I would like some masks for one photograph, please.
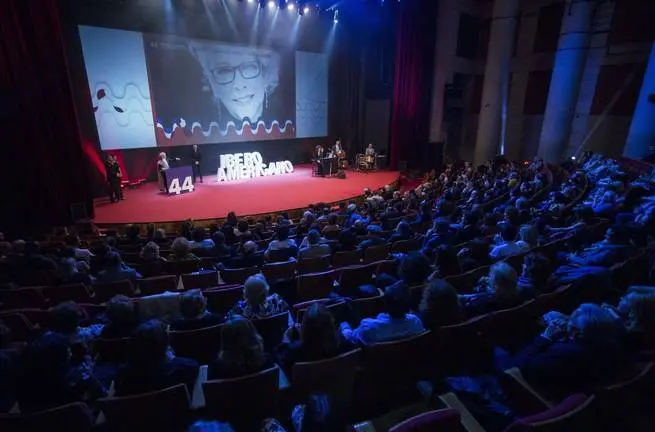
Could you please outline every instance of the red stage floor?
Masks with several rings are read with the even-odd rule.
[[[293,173],[279,176],[265,177],[240,181],[217,183],[216,176],[204,177],[204,184],[198,184],[194,192],[177,196],[160,194],[156,182],[147,183],[139,188],[125,191],[125,200],[115,204],[109,203],[108,199],[95,202],[95,224],[112,224],[179,221],[189,218],[196,220],[223,218],[230,211],[234,211],[238,215],[251,215],[276,212],[306,207],[311,203],[322,202],[334,202],[348,199],[361,195],[365,187],[378,188],[397,180],[399,176],[398,171],[384,171],[368,174],[348,171],[346,179],[312,177],[311,165],[296,166]]]

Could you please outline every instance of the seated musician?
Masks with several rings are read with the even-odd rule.
[[[333,154],[338,157],[341,158],[343,157],[344,151],[340,140],[336,140],[335,144],[332,149]]]
[[[375,150],[372,143],[369,143],[367,148],[365,150],[365,159],[367,166],[368,169],[373,169],[375,166]]]
[[[365,151],[365,155],[368,156],[375,156],[375,150],[372,143],[369,143],[368,146]]]

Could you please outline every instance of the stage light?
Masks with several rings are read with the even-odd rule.
[[[293,11],[295,7],[293,3],[289,3],[287,6],[287,8],[289,11]]]
[[[576,157],[575,156],[571,156],[571,160],[575,161],[576,159]]]
[[[250,3],[253,3],[254,0],[247,0],[249,4]]]
[[[339,11],[337,10],[335,10],[334,15],[334,23],[338,23],[338,19]]]
[[[307,6],[305,6],[303,10],[304,14],[308,14],[310,12],[310,8]]]
[[[274,8],[276,4],[275,1],[271,0],[268,3],[268,7],[270,8]]]

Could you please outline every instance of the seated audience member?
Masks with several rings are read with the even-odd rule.
[[[526,251],[529,249],[526,244],[519,244],[516,240],[517,231],[516,226],[508,223],[503,223],[501,229],[501,235],[502,243],[494,247],[489,254],[492,259],[497,260],[503,259],[513,255],[516,255]]]
[[[440,245],[448,245],[452,244],[453,237],[450,231],[450,225],[447,219],[438,219],[434,221],[433,227],[426,235],[423,247],[431,249],[436,249]]]
[[[154,242],[159,244],[168,243],[169,241],[166,235],[166,231],[162,228],[158,228],[160,229],[155,230],[154,234],[153,239]]]
[[[224,257],[232,255],[232,249],[226,245],[225,236],[221,231],[217,231],[212,235],[212,239],[214,243],[214,247],[211,251],[211,255],[217,257]]]
[[[410,224],[404,221],[400,221],[397,226],[394,232],[391,236],[388,241],[389,243],[393,243],[397,241],[408,240],[412,238],[412,233],[411,229]]]
[[[434,262],[435,268],[434,276],[440,278],[461,274],[462,272],[457,254],[452,246],[442,245],[436,249]]]
[[[327,225],[322,229],[321,233],[327,238],[334,238],[338,237],[338,233],[342,230],[341,229],[338,224],[338,215],[334,213],[330,213],[327,218]]]
[[[124,264],[123,263],[121,257],[118,253],[112,253],[108,256],[106,268],[99,272],[97,277],[97,281],[102,283],[119,281],[122,280],[129,280],[133,282],[142,277],[135,269]]]
[[[276,238],[270,242],[267,250],[264,255],[269,258],[270,251],[275,250],[293,250],[297,251],[298,248],[294,239],[289,239],[290,230],[288,225],[284,224],[278,226],[276,230]],[[291,255],[295,256],[297,253],[292,253]]]
[[[104,326],[100,334],[100,338],[107,339],[112,339],[125,338],[131,336],[138,324],[134,303],[129,297],[122,295],[114,296],[107,304],[106,309],[106,314],[108,321]]]
[[[89,401],[106,395],[106,390],[95,378],[91,371],[81,367],[74,367],[71,363],[69,340],[65,335],[49,332],[29,343],[23,352],[21,358],[17,389],[17,398],[21,413],[35,412],[78,401]]]
[[[357,244],[358,242],[356,232],[352,229],[345,229],[340,232],[338,237],[339,247],[339,251],[353,251],[357,249]]]
[[[64,241],[65,245],[71,247],[75,250],[75,258],[79,260],[86,260],[88,263],[93,255],[89,249],[83,248],[80,247],[81,242],[79,237],[75,235],[68,235]]]
[[[527,251],[528,250],[538,246],[538,241],[539,233],[535,225],[522,225],[519,231],[519,239],[516,243],[519,247]]]
[[[255,236],[253,232],[250,230],[248,221],[245,219],[243,219],[238,222],[236,227],[234,233],[237,239],[242,243],[248,241],[252,241],[259,240]]]
[[[157,243],[152,241],[144,245],[140,253],[140,257],[142,262],[146,263],[161,262],[166,262],[166,259],[160,256],[160,249]]]
[[[395,284],[406,289],[424,284],[431,273],[431,267],[427,258],[418,252],[410,252],[401,258],[398,267],[398,275],[399,279]]]
[[[484,221],[482,226],[481,231],[484,236],[491,236],[499,233],[500,229],[497,223],[496,215],[492,213],[487,213],[484,218]]]
[[[49,313],[50,317],[50,331],[61,334],[67,337],[71,345],[77,344],[81,344],[89,348],[93,341],[98,337],[102,330],[102,325],[92,325],[88,327],[80,327],[84,317],[84,311],[74,302],[70,301],[61,303],[50,309]]]
[[[222,262],[227,269],[234,269],[254,267],[263,265],[263,255],[258,253],[258,248],[256,243],[252,241],[247,241],[239,249],[239,253],[228,259]]]
[[[306,247],[301,247],[298,253],[298,259],[304,259],[317,258],[322,256],[331,255],[331,249],[329,245],[321,242],[321,236],[317,230],[310,230],[306,238],[308,243]]]
[[[464,243],[483,236],[482,231],[477,227],[478,219],[478,214],[474,212],[469,212],[464,215],[463,220],[462,227],[458,231],[453,242],[453,243],[458,244]]]
[[[490,268],[489,275],[486,279],[485,292],[479,294],[461,295],[460,299],[463,303],[463,309],[468,317],[486,314],[498,310],[510,308],[520,304],[520,300],[519,293],[517,289],[517,275],[515,270],[508,264],[504,262],[497,262]]]
[[[254,319],[265,318],[285,312],[289,310],[288,304],[277,294],[273,294],[269,295],[269,286],[263,275],[258,274],[249,277],[244,284],[244,299],[237,302],[235,306],[228,312],[228,317],[239,315],[249,319]]]
[[[548,324],[543,334],[535,339],[532,344],[523,349],[501,367],[505,368],[513,366],[518,367],[526,380],[548,398],[560,399],[573,393],[586,392],[593,392],[598,385],[613,381],[623,365],[619,340],[619,324],[610,312],[594,304],[582,304],[569,318],[559,315],[554,319],[549,319],[550,312],[544,317]]]
[[[457,324],[463,321],[464,315],[460,304],[458,295],[454,288],[446,281],[442,279],[433,279],[423,290],[422,298],[418,309],[420,320],[427,329],[435,329],[443,326],[447,326]]]
[[[273,362],[265,355],[263,339],[258,333],[251,321],[239,315],[233,315],[222,328],[221,348],[217,359],[209,365],[208,376],[209,380],[218,379],[234,378],[255,373],[273,366]]]
[[[623,296],[616,307],[611,306],[604,304],[603,307],[607,309],[617,317],[623,326],[623,345],[628,353],[635,353],[642,350],[653,350],[655,346],[655,293],[651,292],[645,293],[634,291]]]
[[[614,264],[621,262],[631,257],[636,253],[636,249],[632,246],[628,232],[627,227],[615,225],[607,229],[604,240],[593,244],[578,254],[569,254],[567,259],[570,264],[580,267],[609,267]]]
[[[150,320],[138,326],[128,344],[127,357],[127,363],[119,369],[115,381],[116,396],[132,395],[155,391],[179,384],[185,384],[188,389],[192,389],[198,373],[199,366],[197,362],[193,360],[179,357],[169,358],[168,354],[169,344],[169,336],[165,325],[157,320]]]
[[[63,284],[69,284],[82,283],[88,286],[92,285],[96,279],[90,273],[90,265],[85,261],[77,261],[74,257],[74,250],[71,248],[64,248],[61,253],[62,257],[59,264],[59,282]]]
[[[171,248],[172,253],[167,257],[168,261],[178,262],[185,261],[200,261],[200,258],[194,254],[190,250],[190,244],[187,238],[183,237],[177,237],[173,242]]]
[[[132,224],[127,227],[126,231],[126,235],[125,239],[128,243],[132,244],[136,244],[141,243],[142,240],[140,236],[141,228],[141,226],[137,224]]]
[[[533,252],[525,255],[522,267],[522,272],[517,282],[517,286],[519,291],[519,295],[524,302],[548,291],[549,284],[548,283],[552,270],[549,260],[541,254]]]
[[[212,239],[205,238],[205,232],[204,228],[195,228],[191,233],[192,241],[189,242],[189,246],[191,250],[204,249],[204,250],[208,249],[212,249],[215,245]]]
[[[201,290],[195,289],[185,292],[182,296],[180,302],[180,312],[182,317],[173,321],[170,326],[170,330],[175,331],[182,331],[195,330],[220,324],[224,321],[222,316],[210,312],[206,310],[207,300],[203,295]]]
[[[349,426],[347,421],[346,408],[342,402],[325,394],[311,394],[307,399],[306,403],[295,406],[292,412],[292,422],[296,432],[327,432],[348,430]],[[276,429],[272,432],[283,432]]]
[[[355,348],[355,346],[343,339],[341,334],[337,330],[333,315],[324,305],[315,302],[305,313],[302,324],[297,324],[288,329],[282,342],[276,351],[278,363],[290,377],[294,363],[316,361],[331,358]]]
[[[346,211],[346,218],[344,222],[344,228],[351,228],[355,223],[357,221],[362,219],[362,216],[357,212],[357,208],[356,204],[352,203],[347,206]]]
[[[385,239],[381,237],[381,230],[380,226],[376,225],[369,225],[367,228],[368,236],[367,234],[367,239],[361,242],[358,247],[358,250],[363,251],[370,247],[382,245],[386,244]]]
[[[462,273],[481,267],[491,265],[492,261],[489,255],[489,246],[486,240],[480,239],[476,239],[472,241],[458,253],[458,259]]]
[[[0,413],[3,414],[9,412],[16,402],[16,375],[18,372],[18,360],[16,356],[12,356],[9,352],[3,352],[0,348]]]
[[[359,327],[352,329],[347,322],[341,323],[340,328],[341,332],[345,339],[354,344],[361,344],[366,345],[403,338],[419,334],[425,331],[425,329],[419,318],[415,315],[410,313],[410,300],[408,291],[405,287],[395,284],[386,288],[384,294],[385,308],[387,312],[379,314],[376,318],[366,318],[361,321]]]

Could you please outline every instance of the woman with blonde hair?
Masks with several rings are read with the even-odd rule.
[[[244,285],[244,299],[237,302],[228,314],[229,317],[236,315],[240,315],[248,319],[256,319],[269,317],[289,310],[288,304],[277,294],[273,294],[269,295],[269,286],[265,278],[261,273],[248,277]]]
[[[146,263],[155,262],[164,262],[167,260],[160,256],[160,249],[156,242],[150,241],[143,247],[140,253],[140,257],[142,262]]]
[[[200,261],[200,258],[190,252],[190,244],[188,239],[184,237],[177,237],[173,242],[171,248],[171,253],[168,258],[168,261]]]
[[[217,359],[209,365],[208,375],[209,379],[219,379],[234,378],[258,372],[274,365],[265,355],[263,340],[250,320],[235,314],[222,328],[221,339],[221,348]]]
[[[464,295],[460,296],[465,314],[470,317],[489,313],[498,310],[511,308],[517,306],[521,301],[517,285],[517,272],[506,262],[500,261],[491,266],[488,276],[483,279],[485,292],[469,295]]]

